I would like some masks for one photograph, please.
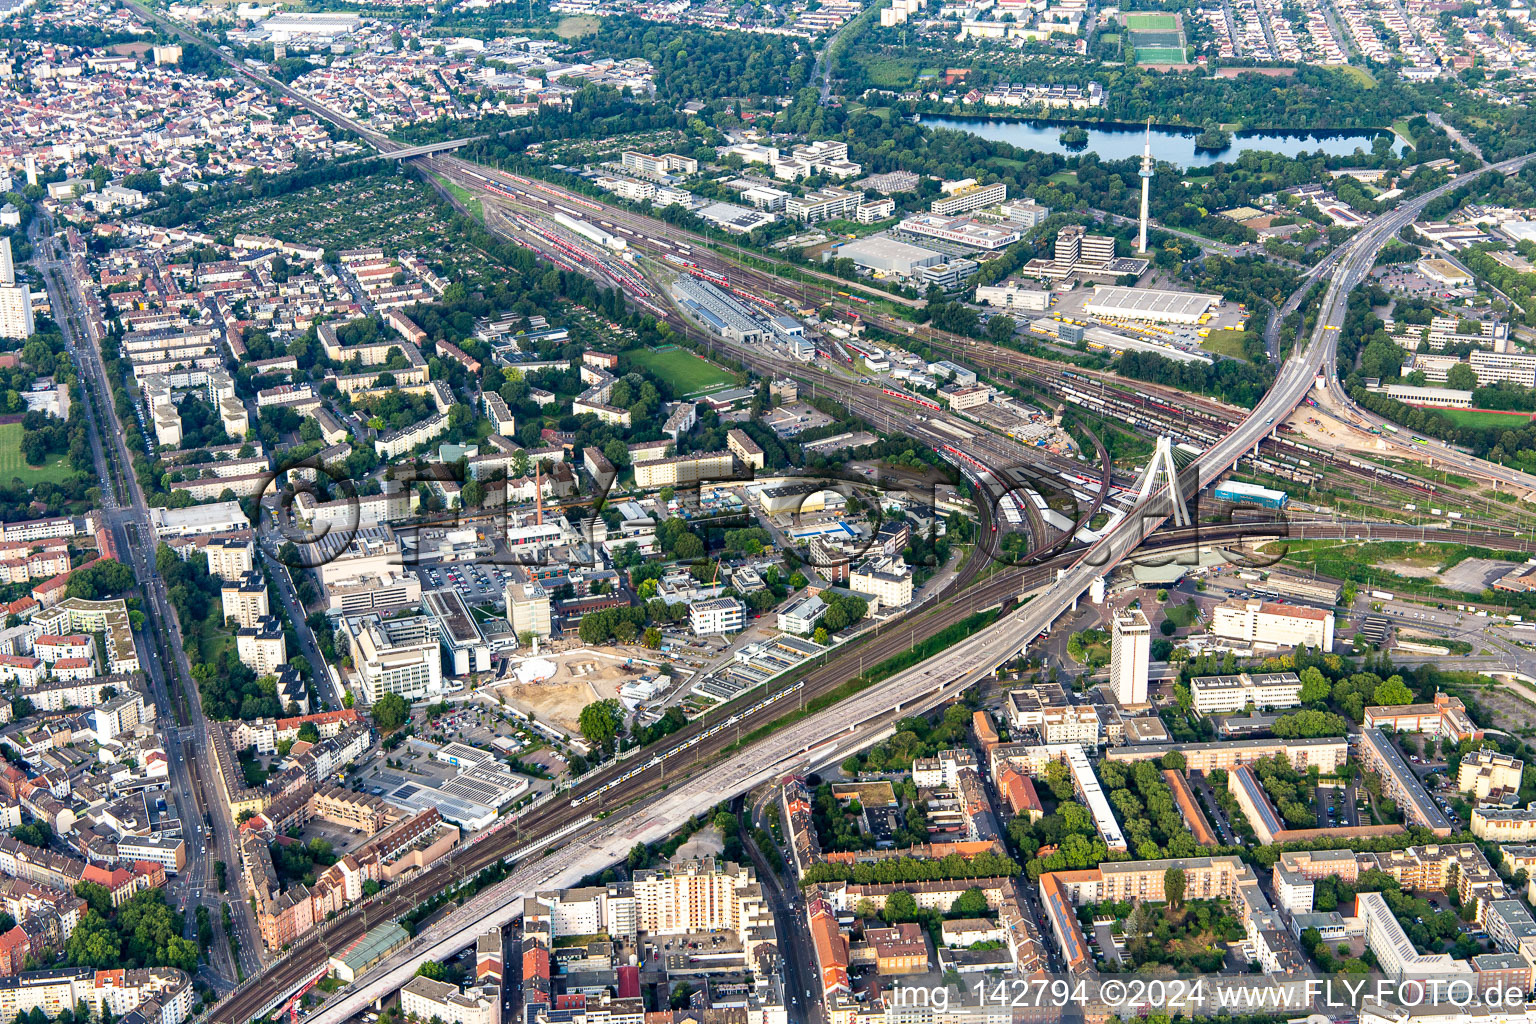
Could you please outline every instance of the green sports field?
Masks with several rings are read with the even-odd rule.
[[[23,484],[29,487],[42,482],[60,482],[73,474],[66,454],[52,456],[43,466],[31,466],[27,464],[21,450],[23,428],[20,422],[0,424],[0,482],[8,484],[15,478],[20,478]]]
[[[1532,418],[1530,413],[1512,413],[1494,412],[1466,409],[1443,408],[1436,410],[1458,426],[1474,428],[1501,427],[1516,429],[1525,425]]]
[[[1127,28],[1133,31],[1145,32],[1174,31],[1179,31],[1179,21],[1177,16],[1173,14],[1153,13],[1130,13],[1123,16]]]
[[[694,396],[732,384],[735,378],[724,370],[686,349],[674,346],[662,349],[635,349],[627,353],[632,362],[645,368],[671,385],[678,397]]]
[[[1142,65],[1153,64],[1180,64],[1185,63],[1185,53],[1183,47],[1156,47],[1146,48],[1137,46],[1135,54],[1137,63]]]

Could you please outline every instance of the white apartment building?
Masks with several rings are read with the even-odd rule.
[[[670,870],[650,870],[637,872],[632,883],[636,907],[636,924],[641,931],[652,934],[671,934],[689,932],[732,931],[746,939],[758,925],[767,923],[769,913],[750,867],[716,862],[712,860],[675,862]]]
[[[1280,672],[1196,677],[1189,682],[1194,711],[1203,715],[1238,712],[1250,705],[1257,709],[1294,707],[1300,703],[1301,682],[1295,672]]]
[[[18,339],[25,339],[35,332],[35,327],[30,290],[26,284],[0,284],[0,337]]]
[[[259,573],[252,571],[238,579],[225,581],[221,587],[222,613],[225,619],[235,618],[241,627],[254,627],[258,621],[270,614],[267,589],[264,581]]]
[[[427,1021],[440,1021],[444,1024],[497,1024],[500,1018],[499,1008],[500,992],[496,986],[474,987],[461,991],[457,985],[419,976],[412,979],[400,989],[400,1008],[409,1019]]]
[[[1146,617],[1140,609],[1126,609],[1115,614],[1112,623],[1111,669],[1110,684],[1119,704],[1123,706],[1146,704],[1148,700],[1148,669],[1150,657],[1150,626]]]
[[[1489,807],[1475,807],[1471,815],[1470,827],[1474,836],[1491,842],[1504,843],[1516,842],[1528,843],[1536,839],[1536,809],[1528,808]]]
[[[930,211],[941,216],[953,216],[966,212],[1001,205],[1006,199],[1007,185],[1001,182],[988,185],[982,185],[972,182],[965,184],[948,191],[946,195],[931,202]]]
[[[1473,792],[1475,800],[1485,800],[1495,793],[1520,790],[1524,765],[1521,759],[1489,749],[1480,749],[1461,759],[1458,771],[1458,791],[1464,793]]]
[[[440,696],[443,691],[442,663],[437,625],[430,616],[415,616],[386,620],[375,614],[345,618],[343,623],[362,700],[370,705],[387,692],[397,694],[411,701]]]
[[[696,636],[719,634],[738,631],[744,627],[744,605],[734,598],[722,597],[706,600],[693,602],[689,607],[690,624]]]
[[[1331,650],[1334,636],[1334,616],[1329,610],[1248,599],[1233,599],[1217,605],[1214,610],[1210,632],[1217,636],[1246,642],[1256,647],[1293,647],[1305,644],[1326,651]]]
[[[375,440],[375,449],[381,459],[392,459],[409,452],[446,432],[448,428],[448,415],[440,412],[436,413],[417,423],[385,434]]]
[[[111,673],[139,672],[140,664],[126,606],[125,599],[94,601],[78,598],[66,598],[53,607],[34,615],[32,622],[43,634],[62,635],[80,632],[103,633],[107,654],[107,671]]]
[[[1039,715],[1038,729],[1045,744],[1084,744],[1097,747],[1101,738],[1101,720],[1093,705],[1083,705],[1057,706],[1042,708]]]
[[[1435,976],[1439,977],[1472,971],[1466,961],[1453,958],[1450,954],[1419,954],[1380,892],[1363,892],[1356,895],[1356,915],[1364,927],[1367,946],[1375,955],[1384,974],[1389,977],[1401,979]]]
[[[731,480],[734,476],[734,455],[729,451],[695,452],[673,457],[636,462],[632,467],[637,485],[649,489],[711,481]]]
[[[913,578],[900,558],[880,558],[867,560],[851,570],[848,582],[849,589],[859,593],[872,595],[878,599],[880,606],[894,608],[903,607],[911,602],[913,594]]]
[[[258,677],[277,674],[280,668],[287,662],[286,640],[278,617],[268,615],[257,620],[251,626],[243,627],[236,632],[237,653],[240,660],[254,671]]]

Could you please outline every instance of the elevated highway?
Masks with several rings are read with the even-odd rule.
[[[895,720],[945,703],[992,670],[998,652],[1013,653],[992,628],[887,681],[773,733],[773,742],[732,752],[707,770],[676,782],[652,800],[622,796],[603,820],[585,825],[587,815],[577,819],[578,827],[553,840],[533,839],[525,828],[517,849],[526,852],[581,836],[543,856],[529,858],[503,881],[487,889],[364,976],[360,982],[312,1014],[307,1024],[341,1024],[378,998],[402,986],[425,960],[442,960],[471,945],[484,929],[516,918],[528,893],[567,885],[622,858],[636,841],[657,841],[674,831],[678,821],[774,778],[831,763],[879,739]],[[1290,527],[1291,539],[1409,540],[1436,539],[1527,552],[1536,548],[1528,537],[1358,523],[1303,523]],[[1054,573],[1070,564],[1071,556],[1062,556],[1028,570],[1012,570],[971,590],[970,609],[996,607],[1022,592],[1031,600],[1003,622],[1022,617],[1057,589]],[[1156,532],[1146,551],[1163,559],[1199,547],[1236,549],[1247,540],[1274,536],[1272,524],[1249,523]],[[286,986],[267,978],[251,988],[276,1005]],[[294,960],[314,971],[316,959],[291,955],[273,967],[277,975]],[[221,1005],[213,1019],[233,1021]],[[890,633],[901,639],[906,627],[895,626]]]

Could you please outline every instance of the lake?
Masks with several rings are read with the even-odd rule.
[[[1005,141],[1017,147],[1070,156],[1094,151],[1105,162],[1141,156],[1146,132],[1144,126],[1103,122],[1098,123],[991,118],[981,119],[923,116],[920,122],[926,126],[964,131],[990,140]],[[1255,130],[1232,134],[1232,144],[1220,151],[1196,150],[1195,141],[1201,131],[1196,128],[1181,130],[1155,127],[1151,130],[1153,158],[1182,167],[1199,166],[1230,161],[1248,150],[1295,156],[1323,151],[1326,155],[1348,155],[1359,149],[1369,152],[1374,136],[1389,133],[1366,130],[1306,131]],[[1088,140],[1085,146],[1068,148],[1060,140],[1060,133],[1074,122],[1087,130]],[[1393,151],[1400,151],[1401,143],[1394,137]]]

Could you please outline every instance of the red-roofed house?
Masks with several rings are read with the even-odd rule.
[[[0,976],[15,976],[23,970],[30,951],[30,940],[25,930],[19,925],[14,925],[11,929],[0,936]]]

